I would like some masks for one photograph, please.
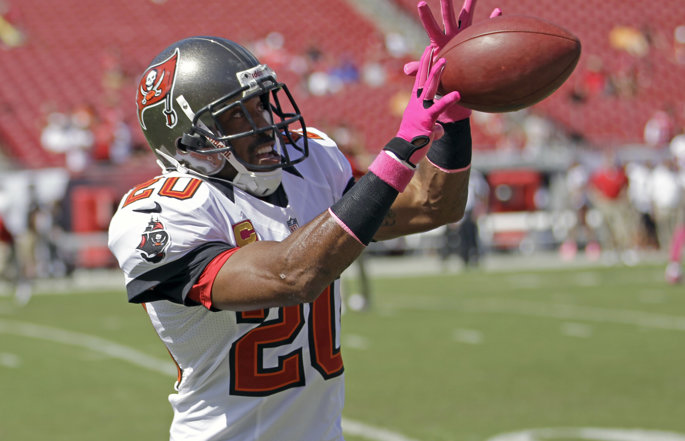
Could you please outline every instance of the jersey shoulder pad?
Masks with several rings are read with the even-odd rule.
[[[337,146],[334,140],[325,133],[315,128],[311,127],[307,127],[307,138],[311,147],[312,144],[329,147]],[[294,135],[293,139],[298,145],[301,144],[301,139],[303,138],[303,134],[302,130],[296,130],[290,133]]]

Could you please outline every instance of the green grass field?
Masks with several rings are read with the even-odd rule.
[[[544,440],[685,441],[685,289],[664,284],[662,266],[638,266],[528,272],[486,272],[477,270],[452,275],[403,278],[373,278],[373,309],[365,312],[347,312],[343,317],[343,348],[347,380],[345,427],[347,441],[540,441]],[[124,290],[34,297],[26,308],[16,308],[9,296],[0,297],[0,441],[165,440],[171,415],[166,396],[173,391],[174,372],[169,359],[140,306],[126,304]]]

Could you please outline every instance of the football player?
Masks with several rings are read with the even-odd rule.
[[[349,163],[328,135],[306,125],[287,86],[279,81],[274,72],[237,43],[218,37],[192,37],[177,42],[162,51],[142,74],[137,93],[137,111],[140,125],[164,172],[125,194],[109,226],[109,245],[123,271],[129,302],[143,304],[156,330],[179,368],[175,391],[169,398],[174,411],[171,440],[281,440],[315,441],[342,440],[341,417],[344,394],[344,370],[340,347],[340,313],[339,276],[371,242],[424,231],[458,220],[464,213],[472,147],[467,111],[459,106],[457,91],[434,100],[444,60],[431,60],[436,46],[429,45],[417,65],[414,86],[396,136],[381,150],[366,174],[355,183]]]

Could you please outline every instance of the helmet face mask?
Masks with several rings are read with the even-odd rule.
[[[299,163],[308,156],[306,126],[297,106],[286,85],[277,81],[275,73],[267,66],[262,64],[247,50],[233,41],[212,37],[194,37],[174,43],[156,57],[141,78],[137,99],[139,121],[149,144],[164,168],[175,168],[176,161],[196,173],[209,176],[219,173],[230,163],[238,172],[233,184],[255,195],[264,196],[277,189],[274,176],[280,176],[280,169]],[[251,137],[273,140],[275,150],[280,157],[280,163],[256,164],[248,162],[248,158],[240,158],[233,145]],[[231,133],[221,125],[222,116],[239,110],[249,123],[249,129]],[[258,119],[250,112],[246,103],[259,97],[264,112]],[[303,143],[296,147],[291,130],[301,131]],[[269,181],[265,190],[259,180]]]

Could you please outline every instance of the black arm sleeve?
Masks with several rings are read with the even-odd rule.
[[[471,164],[472,154],[472,142],[470,126],[470,122],[468,118],[460,121],[448,123],[439,122],[445,130],[444,136],[433,143],[427,154],[427,158],[434,164],[446,170],[456,170],[464,168]]]

